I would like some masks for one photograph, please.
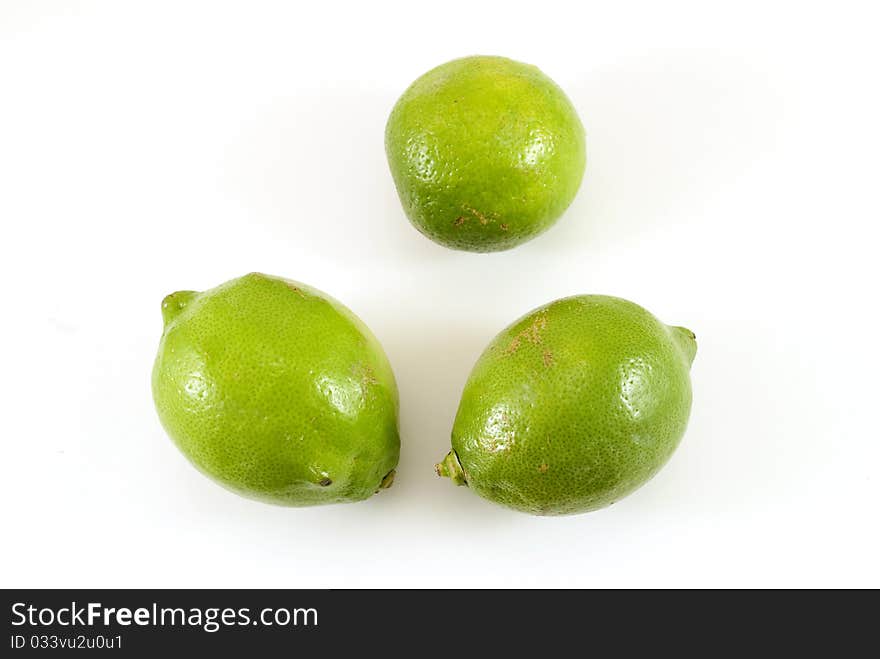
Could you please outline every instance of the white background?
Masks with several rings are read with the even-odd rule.
[[[877,256],[879,163],[877,18],[868,2],[464,2],[400,3],[3,1],[0,5],[0,208],[3,323],[0,586],[136,587],[649,586],[880,586]],[[276,508],[236,497],[196,473],[165,436],[153,411],[149,373],[161,330],[160,300],[174,289],[205,289],[255,269],[304,281],[344,301],[370,325],[387,350],[401,389],[402,456],[394,488],[364,503],[305,509]],[[547,301],[574,293],[614,294],[640,303],[666,322],[692,327],[700,343],[692,374],[695,395],[690,427],[675,457],[651,483],[609,509],[577,517],[535,518],[496,507],[434,475],[432,465],[446,452],[458,396],[472,364],[490,338],[513,319]],[[384,122],[397,97],[415,77],[445,60],[474,53],[505,55],[538,65],[568,91],[588,131],[588,172],[576,202],[550,232],[512,251],[490,255],[459,253],[434,245],[409,226],[398,203],[383,151]]]

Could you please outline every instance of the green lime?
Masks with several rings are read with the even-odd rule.
[[[452,432],[452,449],[436,471],[492,501],[532,514],[555,515],[588,512],[614,503],[648,481],[669,459],[685,431],[691,405],[690,365],[696,353],[695,335],[685,328],[666,326],[638,305],[619,298],[600,296],[577,296],[555,301],[522,317],[494,338],[477,362],[465,386]]]
[[[581,183],[586,161],[584,129],[572,104],[561,89],[536,67],[500,57],[476,56],[451,61],[432,70],[416,80],[398,100],[387,122],[385,140],[387,157],[403,208],[415,228],[436,242],[455,249],[482,252],[506,250],[531,239],[550,227],[571,203]]]
[[[165,297],[162,307],[165,325],[152,375],[153,396],[161,422],[177,446],[198,469],[227,488],[247,497],[281,505],[302,506],[363,500],[390,483],[399,458],[398,395],[391,367],[377,339],[351,311],[325,294],[294,281],[253,273],[201,293],[182,291]]]

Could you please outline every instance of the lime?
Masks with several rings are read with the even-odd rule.
[[[325,294],[299,283],[254,272],[202,293],[183,291],[168,295],[162,305],[165,325],[152,375],[153,396],[161,422],[176,445],[198,469],[227,488],[248,497],[280,505],[299,506],[363,500],[390,483],[399,458],[398,395],[391,367],[377,339],[351,311]]]
[[[684,328],[666,326],[638,305],[619,298],[587,295],[557,300],[522,317],[495,337],[476,363],[464,389],[452,432],[452,449],[436,471],[492,501],[532,514],[551,515],[580,513],[604,507],[629,494],[650,479],[667,462],[685,431],[691,405],[690,365],[696,353],[695,334]]]
[[[501,57],[476,56],[450,61],[421,76],[406,90],[393,109],[387,123],[385,139],[387,157],[403,208],[414,226],[432,240],[455,249],[482,252],[505,250],[523,243],[549,228],[573,201],[585,169],[585,132],[572,104],[560,88],[538,68]]]

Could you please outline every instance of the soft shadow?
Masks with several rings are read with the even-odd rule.
[[[600,71],[567,91],[582,117],[587,133],[587,173],[577,198],[556,227],[539,239],[541,251],[578,250],[607,241],[630,241],[681,223],[712,222],[703,214],[708,201],[724,193],[736,179],[773,150],[783,114],[781,96],[774,88],[773,72],[753,69],[744,61],[712,51],[670,51],[623,59],[614,68]]]
[[[254,221],[268,226],[271,234],[281,241],[349,261],[368,262],[383,258],[418,261],[450,259],[450,251],[428,241],[411,226],[400,205],[385,156],[384,133],[386,120],[400,90],[353,89],[349,91],[306,89],[296,96],[275,98],[237,130],[224,157],[221,182],[225,194],[254,217]]]
[[[483,526],[487,523],[513,522],[517,514],[483,500],[465,487],[456,487],[449,480],[435,475],[434,466],[450,449],[450,436],[462,389],[475,362],[495,332],[488,326],[457,323],[440,328],[415,321],[389,323],[382,333],[382,341],[394,369],[401,396],[400,426],[402,443],[400,464],[393,488],[376,503],[382,506],[412,508],[437,518],[439,523],[454,522],[457,526]]]

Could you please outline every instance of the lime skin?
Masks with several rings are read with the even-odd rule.
[[[289,506],[304,506],[364,500],[390,483],[399,458],[398,395],[392,369],[378,341],[361,321],[341,303],[304,284],[255,272],[202,293],[182,291],[168,295],[162,303],[165,324],[151,378],[154,401],[162,424],[178,448],[200,471],[234,492],[260,501]]]
[[[438,473],[496,503],[537,515],[579,514],[608,506],[642,486],[667,462],[685,432],[691,405],[690,366],[697,350],[693,333],[684,328],[666,326],[641,307],[620,298],[586,295],[557,300],[526,315],[497,335],[477,361],[466,384],[452,429],[452,450],[437,467]]]
[[[586,162],[584,129],[571,102],[557,85],[536,67],[501,57],[475,56],[450,61],[422,75],[403,94],[390,113],[385,132],[386,154],[402,206],[413,225],[427,237],[450,248],[478,252],[500,251],[512,248],[547,230],[573,201],[581,182]]]

